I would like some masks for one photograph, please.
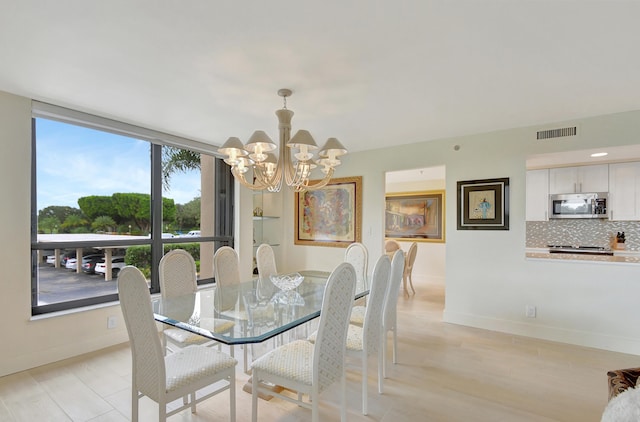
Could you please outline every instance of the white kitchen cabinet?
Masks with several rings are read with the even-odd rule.
[[[528,170],[526,173],[526,221],[548,221],[548,211],[549,179],[549,169],[541,169],[539,170]]]
[[[610,220],[617,221],[640,220],[640,162],[631,162],[629,163],[618,163],[609,165],[609,188],[608,211]]]
[[[575,167],[553,168],[549,170],[549,194],[555,194],[589,192],[607,192],[609,189],[609,164],[601,164],[599,165],[579,166]]]

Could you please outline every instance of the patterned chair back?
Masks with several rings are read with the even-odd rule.
[[[363,345],[369,356],[378,351],[379,347],[382,330],[384,299],[385,299],[387,287],[389,283],[389,278],[391,266],[391,262],[385,253],[377,261],[373,271],[370,292],[368,296],[368,304],[366,307],[363,329],[364,330]]]
[[[367,283],[368,255],[368,251],[363,243],[355,242],[349,245],[345,251],[344,261],[352,264],[356,272],[357,287],[357,291],[363,291],[368,288]]]
[[[176,249],[169,252],[161,258],[159,265],[159,278],[161,293],[164,297],[173,297],[197,291],[197,282],[196,265],[192,256],[184,250],[180,249]]]
[[[396,322],[397,304],[398,296],[404,272],[404,263],[405,259],[403,251],[399,248],[395,253],[391,262],[391,268],[388,289],[386,293],[386,300],[383,313],[383,323],[386,330],[395,329]]]
[[[334,382],[339,382],[343,374],[346,349],[346,340],[350,313],[355,293],[356,277],[355,269],[352,264],[343,262],[337,266],[328,279],[323,298],[316,340],[314,346],[312,384],[320,393]]]
[[[278,290],[275,285],[271,282],[270,277],[272,275],[277,274],[277,270],[273,248],[267,244],[261,244],[256,251],[256,257],[258,273],[258,283],[257,290],[259,295],[263,298],[269,298]]]
[[[120,303],[131,346],[133,371],[132,375],[139,391],[157,402],[162,396],[161,390],[165,389],[166,373],[164,355],[153,314],[149,289],[144,275],[135,266],[126,266],[120,271],[117,283]]]
[[[240,284],[239,267],[239,261],[237,253],[232,247],[224,246],[217,250],[214,256],[214,273],[215,281],[217,286],[231,286]],[[234,293],[233,289],[226,289],[223,295],[221,289],[216,289],[216,311],[221,312],[226,311],[234,308],[238,302],[238,290]]]

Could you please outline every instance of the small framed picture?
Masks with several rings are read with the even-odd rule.
[[[457,214],[457,230],[509,230],[509,178],[499,178],[497,179],[490,179],[463,181],[457,182],[457,199],[458,203]]]

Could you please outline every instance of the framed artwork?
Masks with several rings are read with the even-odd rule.
[[[295,236],[294,243],[298,245],[326,246],[335,247],[345,247],[354,242],[361,242],[362,232],[361,228],[362,212],[362,176],[343,178],[334,178],[324,187],[314,191],[295,192]]]
[[[509,230],[509,178],[500,178],[496,179],[490,179],[466,181],[461,181],[457,182],[457,200],[458,204],[457,215],[457,226],[458,230]]]
[[[444,199],[445,191],[428,191],[426,192],[415,192],[391,194],[386,196],[385,217],[385,238],[398,240],[409,239],[416,241],[444,243],[445,239]]]

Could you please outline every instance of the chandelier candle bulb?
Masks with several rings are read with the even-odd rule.
[[[267,159],[267,155],[262,152],[262,147],[259,145],[257,145],[254,153],[249,155],[250,158],[257,162],[261,162]]]
[[[241,159],[236,161],[235,167],[237,168],[238,173],[243,174],[247,172],[248,171],[248,167],[245,166],[246,161],[245,159]]]
[[[230,137],[218,150],[220,153],[228,155],[228,158],[223,161],[232,166],[237,164],[239,158],[247,155],[243,145],[239,138],[235,137]]]
[[[308,152],[308,146],[306,145],[300,145],[299,152],[295,154],[296,158],[301,161],[305,161],[309,160],[314,156]]]

